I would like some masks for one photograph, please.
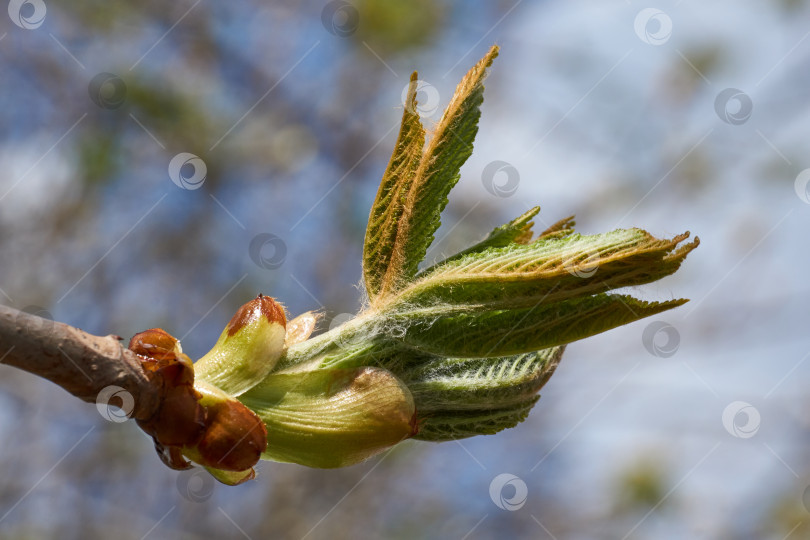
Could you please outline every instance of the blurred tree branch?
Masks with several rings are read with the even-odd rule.
[[[144,420],[153,417],[160,404],[159,388],[149,381],[136,354],[125,347],[117,336],[95,336],[69,325],[52,321],[5,306],[0,306],[0,363],[10,365],[49,380],[85,402],[95,403],[101,390],[113,385],[121,387],[135,398],[131,418]]]

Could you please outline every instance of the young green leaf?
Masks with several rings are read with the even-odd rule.
[[[517,354],[565,344],[656,314],[683,304],[687,300],[675,300],[664,302],[646,302],[624,295],[597,294],[593,296],[549,303],[540,302],[529,308],[485,310],[476,307],[442,306],[398,312],[393,318],[406,329],[401,342],[419,351],[442,356],[477,357],[492,357]]]
[[[452,256],[447,258],[424,270],[418,274],[417,278],[428,274],[440,266],[468,255],[482,252],[489,248],[496,247],[505,247],[513,243],[520,244],[526,244],[530,242],[532,237],[532,228],[535,223],[531,220],[540,212],[540,207],[536,206],[527,212],[511,221],[494,229],[480,242]]]
[[[461,166],[471,154],[480,116],[480,106],[483,101],[483,82],[488,68],[498,53],[498,47],[494,46],[466,75],[457,88],[422,156],[417,169],[403,194],[401,216],[397,222],[392,244],[375,248],[384,253],[390,253],[390,260],[384,266],[385,272],[379,277],[370,278],[373,284],[380,284],[369,293],[372,307],[380,306],[416,275],[418,266],[424,257],[440,224],[440,215],[446,204],[449,192],[459,179]],[[377,216],[381,211],[374,205],[371,216]],[[378,195],[378,200],[382,202],[386,198]]]
[[[573,234],[563,237],[553,233],[527,245],[512,244],[502,248],[489,248],[484,251],[451,258],[401,292],[399,301],[413,305],[426,306],[437,304],[471,304],[488,309],[521,308],[604,292],[621,287],[645,284],[659,279],[676,271],[688,253],[698,245],[698,240],[678,247],[679,243],[688,238],[688,233],[666,240],[657,239],[641,229],[620,230],[589,236]]]
[[[417,440],[440,442],[460,439],[480,435],[490,435],[515,426],[527,418],[532,408],[539,399],[540,395],[535,395],[526,401],[506,408],[454,412],[447,414],[437,414],[428,416],[420,422],[419,432],[413,438]]]
[[[547,381],[558,365],[564,350],[562,346],[513,356],[493,358],[447,358],[435,357],[431,360],[397,374],[408,387],[413,395],[419,418],[448,414],[454,411],[464,411],[502,409],[530,401]]]
[[[392,261],[394,246],[407,194],[410,188],[421,160],[425,139],[425,131],[419,119],[416,97],[417,91],[417,73],[413,72],[410,80],[399,134],[393,153],[383,177],[370,213],[364,244],[363,261],[363,271],[366,288],[369,298],[373,300],[380,294],[383,280]]]
[[[539,235],[538,239],[553,237],[563,237],[572,233],[575,225],[575,216],[572,215],[562,219],[550,226]]]

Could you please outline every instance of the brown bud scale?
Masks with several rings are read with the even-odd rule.
[[[272,298],[260,294],[257,298],[243,305],[232,318],[227,325],[228,335],[230,337],[237,333],[240,329],[263,316],[271,323],[277,323],[286,326],[286,318],[283,307]]]

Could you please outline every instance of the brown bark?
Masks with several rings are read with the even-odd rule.
[[[29,372],[55,383],[83,401],[95,403],[100,391],[112,385],[121,387],[132,395],[135,405],[130,417],[146,421],[154,415],[160,404],[159,388],[150,382],[143,370],[138,356],[123,345],[116,336],[94,336],[74,327],[39,317],[4,306],[0,306],[0,363],[10,365]]]

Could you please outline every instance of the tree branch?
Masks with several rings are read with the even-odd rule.
[[[138,356],[123,345],[118,337],[110,335],[104,337],[91,335],[77,328],[33,315],[0,305],[0,363],[10,365],[49,380],[85,402],[95,403],[99,392],[112,385],[119,386],[131,394],[134,400],[134,408],[130,417],[141,420],[148,420],[154,415],[160,404],[159,388],[150,382],[143,370]]]

